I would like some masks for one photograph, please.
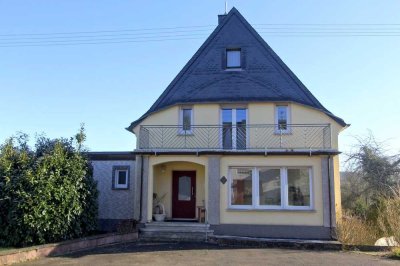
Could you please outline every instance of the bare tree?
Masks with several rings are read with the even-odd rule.
[[[363,138],[359,137],[356,138],[357,142],[353,151],[347,154],[348,159],[346,161],[347,170],[345,173],[346,177],[342,183],[342,195],[343,207],[352,211],[358,215],[364,216],[370,207],[377,204],[382,197],[387,198],[395,197],[394,188],[400,185],[400,154],[388,155],[386,150],[384,142],[378,142],[370,131],[368,136]]]
[[[356,173],[368,183],[368,189],[373,190],[374,194],[378,193],[389,197],[393,192],[392,188],[399,186],[400,176],[400,154],[391,155],[387,155],[387,151],[384,149],[385,145],[383,142],[377,142],[371,132],[367,138],[357,138],[358,142],[356,151],[348,155],[347,161],[352,170]]]

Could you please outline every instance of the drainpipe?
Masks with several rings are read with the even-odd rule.
[[[139,213],[140,214],[139,217],[140,220],[139,221],[140,223],[143,219],[142,208],[142,203],[143,187],[143,164],[144,166],[143,161],[143,154],[141,157],[141,164],[140,181],[140,195],[139,202],[140,206]]]
[[[332,234],[332,212],[331,195],[331,167],[330,163],[331,155],[328,155],[327,161],[328,173],[328,186],[329,204],[329,217],[330,235],[331,239],[334,240],[335,238]]]
[[[207,192],[207,201],[206,199],[204,203],[205,213],[205,222],[206,230],[205,241],[208,242],[208,232],[209,226],[208,217],[209,219],[208,213],[208,209],[209,203],[208,198],[209,196]],[[208,187],[208,182],[210,182],[208,179],[207,185]]]

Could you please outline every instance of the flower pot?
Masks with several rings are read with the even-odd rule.
[[[165,220],[165,216],[167,215],[164,214],[153,214],[153,216],[155,220],[156,221],[161,222],[159,221],[163,221]]]

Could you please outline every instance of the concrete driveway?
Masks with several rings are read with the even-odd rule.
[[[388,259],[379,256],[375,256],[350,252],[324,251],[316,251],[285,249],[258,249],[226,248],[211,244],[173,243],[139,243],[141,242],[104,247],[95,249],[88,251],[76,253],[60,257],[47,258],[19,264],[20,265],[92,265],[96,266],[111,265],[216,265],[330,265],[400,265],[400,261]]]

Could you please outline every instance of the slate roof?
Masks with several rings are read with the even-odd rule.
[[[327,110],[310,92],[239,12],[236,8],[232,8],[226,16],[161,95],[146,113],[130,125],[127,130],[132,131],[134,127],[151,114],[177,104],[210,103],[214,102],[221,103],[272,102],[293,102],[305,105],[322,111],[342,126],[347,125],[344,121]],[[235,48],[240,47],[242,52],[242,71],[227,71],[224,66],[226,48]]]

